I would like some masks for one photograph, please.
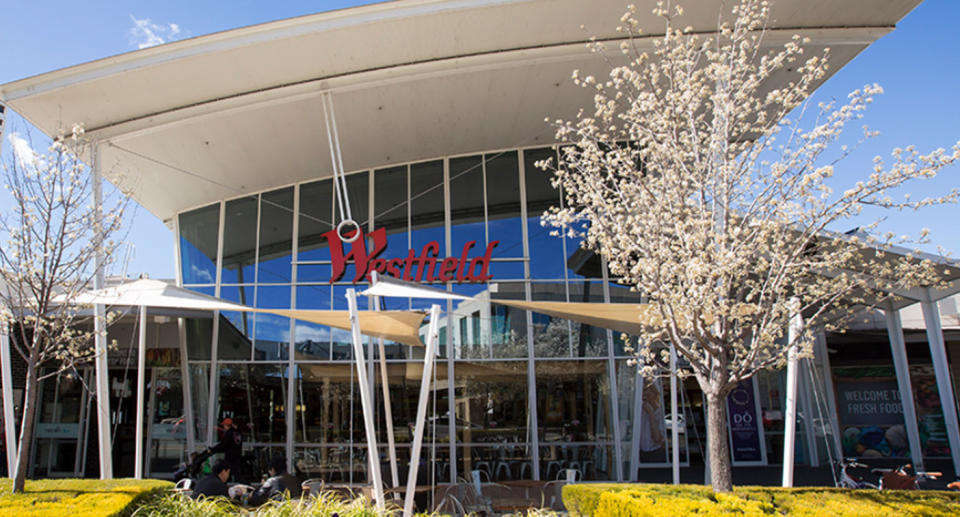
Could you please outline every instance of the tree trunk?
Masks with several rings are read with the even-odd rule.
[[[707,393],[707,429],[711,482],[714,492],[732,492],[732,472],[726,422],[726,409],[725,398],[717,395]]]
[[[38,389],[38,366],[32,356],[27,366],[26,379],[24,389],[24,403],[15,470],[13,474],[13,493],[20,493],[24,492],[26,475],[28,468],[34,428]]]

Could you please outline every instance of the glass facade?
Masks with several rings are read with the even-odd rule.
[[[361,171],[346,175],[352,213],[365,233],[364,247],[382,261],[370,263],[383,272],[475,298],[462,302],[445,302],[424,443],[424,480],[455,481],[478,469],[489,480],[555,479],[572,467],[588,480],[636,479],[639,468],[665,465],[671,448],[679,446],[684,464],[702,441],[702,401],[690,382],[681,393],[681,444],[669,442],[669,382],[638,378],[620,336],[606,329],[490,303],[498,299],[586,302],[641,302],[640,296],[609,281],[602,261],[581,249],[579,237],[542,225],[541,214],[562,202],[547,173],[535,167],[535,162],[556,155],[550,148],[499,151]],[[345,482],[365,480],[367,461],[359,394],[349,332],[277,316],[221,313],[218,320],[187,320],[186,341],[197,439],[201,443],[214,439],[211,426],[228,416],[241,423],[254,447],[285,450],[301,475]],[[362,291],[367,280],[349,255],[352,246],[331,238],[338,212],[335,188],[329,178],[229,200],[181,213],[178,219],[182,282],[188,288],[259,308],[346,309],[345,290],[355,286]],[[407,463],[422,369],[423,349],[385,341],[382,350],[387,363],[393,430],[401,466]],[[371,366],[381,447],[387,442],[381,379],[378,364]],[[382,299],[383,309],[427,309],[427,300]],[[364,339],[368,357],[380,358],[380,343]],[[360,298],[361,310],[374,309],[373,302]],[[386,466],[385,448],[379,460]]]

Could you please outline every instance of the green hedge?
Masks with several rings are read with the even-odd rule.
[[[158,480],[139,480],[127,479],[105,480],[81,479],[61,479],[27,480],[24,493],[12,494],[12,479],[0,479],[0,517],[128,517],[139,504],[154,494],[172,488],[172,483]]]
[[[918,515],[932,517],[947,517],[960,515],[960,494],[955,492],[921,491],[842,490],[831,488],[799,488],[737,487],[732,494],[714,494],[709,487],[697,485],[624,484],[576,484],[563,487],[563,501],[572,517],[623,517],[691,515],[708,516],[718,515],[767,516],[772,515],[849,517],[858,516],[891,516]]]

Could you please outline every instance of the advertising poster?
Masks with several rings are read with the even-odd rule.
[[[763,463],[763,441],[760,432],[754,388],[752,379],[748,379],[737,384],[739,385],[727,396],[728,426],[732,460],[734,464],[755,463]]]

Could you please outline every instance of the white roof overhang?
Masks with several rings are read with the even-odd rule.
[[[101,162],[108,177],[122,180],[144,207],[165,221],[181,210],[248,193],[332,174],[320,96],[325,90],[333,92],[345,169],[354,170],[487,150],[554,143],[553,130],[543,119],[572,117],[591,97],[568,80],[573,69],[601,76],[609,65],[586,50],[583,42],[591,35],[613,42],[622,37],[615,29],[624,6],[620,1],[542,0],[406,0],[335,11],[247,27],[131,52],[1,85],[0,98],[48,135],[79,121],[101,145]],[[811,52],[830,46],[834,72],[891,28],[921,0],[866,1],[780,0],[775,3],[765,45],[778,46],[796,33],[812,38]],[[708,0],[687,5],[686,22],[701,33],[714,30],[720,0]],[[656,37],[663,25],[650,14],[643,22],[644,33]]]

